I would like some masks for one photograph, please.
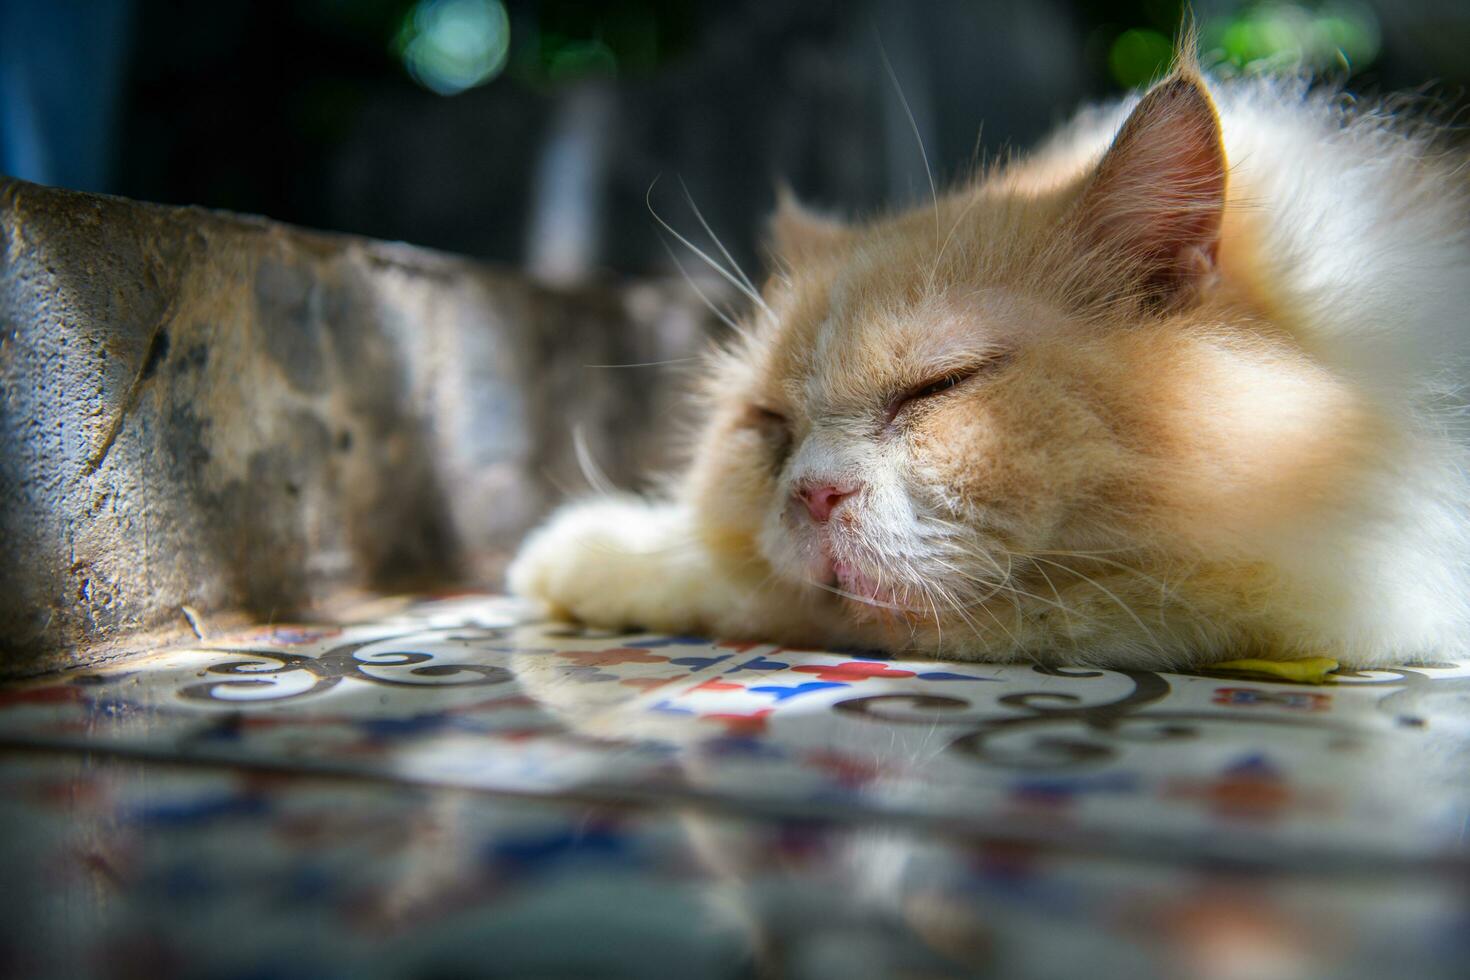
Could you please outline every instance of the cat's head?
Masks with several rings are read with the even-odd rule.
[[[1227,606],[1270,584],[1253,578],[1251,544],[1300,511],[1303,500],[1327,498],[1346,449],[1316,433],[1353,427],[1347,395],[1288,342],[1221,273],[1227,168],[1215,109],[1203,81],[1188,72],[1162,82],[1141,99],[1109,143],[1011,164],[914,211],[854,226],[818,218],[786,200],[773,220],[774,269],[746,339],[726,353],[714,377],[715,412],[696,457],[693,489],[711,542],[861,629],[914,632],[924,644],[952,642],[992,654],[1107,635],[1123,645],[1151,646],[1171,600],[1176,614],[1193,600],[1174,592],[1180,568],[1234,568],[1216,587]]]

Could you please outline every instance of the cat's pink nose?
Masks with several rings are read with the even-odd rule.
[[[854,494],[859,489],[856,483],[842,483],[826,481],[818,481],[801,485],[797,491],[797,495],[805,504],[812,517],[819,522],[826,522],[835,508],[845,499]]]

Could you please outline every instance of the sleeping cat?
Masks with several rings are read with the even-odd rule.
[[[1379,110],[1283,81],[1208,82],[1186,58],[1173,74],[1139,98],[1082,115],[1031,156],[991,169],[926,207],[854,225],[812,215],[784,196],[771,225],[772,273],[738,338],[712,354],[704,388],[708,409],[687,470],[662,499],[604,498],[568,505],[529,538],[508,574],[513,591],[546,601],[556,614],[607,627],[631,626],[791,645],[855,645],[968,659],[1163,668],[1238,658],[1327,656],[1359,668],[1462,653],[1470,622],[1466,461],[1451,425],[1470,294],[1470,218],[1465,171],[1429,132]]]

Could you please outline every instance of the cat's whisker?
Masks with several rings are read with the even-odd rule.
[[[1161,607],[1160,612],[1161,622],[1167,604],[1179,605],[1194,612],[1200,611],[1193,604],[1186,601],[1179,594],[1178,587],[1126,564],[1114,560],[1101,557],[1104,552],[1039,551],[1032,554],[1045,554],[1061,557],[1075,557],[1104,564],[1123,572],[1137,577],[1159,589]],[[1114,553],[1130,550],[1136,551],[1140,549],[1117,549]]]
[[[746,340],[750,339],[749,334],[723,309],[717,306],[708,296],[689,273],[665,240],[660,236],[660,243],[683,278],[696,295],[711,312],[731,330]]]
[[[935,655],[942,655],[943,641],[943,631],[942,620],[937,601],[927,587],[920,590],[925,596],[930,606],[934,619],[936,636]]]
[[[642,362],[602,364],[584,364],[583,367],[587,369],[624,369],[661,367],[687,363],[697,363],[704,359],[697,357],[679,358]]]
[[[1133,546],[1110,549],[1084,550],[1064,550],[1030,549],[1024,554],[1037,554],[1072,557],[1091,557],[1101,555],[1137,553],[1143,550],[1141,546]]]
[[[998,594],[1004,599],[1010,603],[1014,610],[1018,624],[1024,621],[1024,613],[1016,591],[1003,584]]]
[[[989,589],[989,591],[971,600],[971,604],[980,604],[999,594],[1002,589],[1006,587],[1004,581],[992,581],[981,576],[969,573],[958,567],[940,559],[935,559],[938,564],[971,583],[976,584]]]
[[[961,614],[964,608],[980,607],[994,618],[994,613],[986,604],[998,594],[1010,602],[1017,618],[1018,624],[1025,621],[1025,613],[1018,598],[1024,598],[1059,609],[1067,620],[1070,628],[1071,617],[1075,611],[1063,604],[1003,583],[994,585],[986,594],[961,602],[956,599],[951,600],[956,613]]]
[[[950,597],[946,597],[946,601],[950,604],[951,611],[961,618],[970,628],[976,639],[986,646],[990,646],[993,638],[969,615],[965,608]],[[997,626],[1001,625],[997,619]],[[995,618],[993,614],[991,619]]]
[[[1009,584],[1003,584],[998,588],[1005,593],[1029,599],[1060,610],[1064,613],[1071,612],[1067,606],[1058,600],[1054,601],[1043,596],[1021,589]]]
[[[946,251],[964,220],[980,200],[981,196],[977,193],[972,195],[971,200],[960,213],[952,224],[951,229],[938,249],[927,280],[926,290],[932,292],[935,279]]]
[[[905,609],[918,613],[923,610],[912,602],[912,591],[907,584],[901,586],[901,602]],[[919,623],[917,616],[910,615],[904,617],[909,633],[907,644],[912,646],[918,634]]]
[[[873,598],[863,596],[808,578],[806,582],[820,589],[845,598],[878,608],[904,612],[911,611],[904,607],[894,604],[881,602]]]
[[[939,606],[939,600],[937,596],[938,589],[920,585],[920,591],[930,607],[933,617],[936,637],[935,652],[936,657],[942,655],[943,649],[943,618]]]
[[[1009,564],[1006,568],[1002,568],[999,562],[991,551],[984,548],[967,546],[960,542],[952,539],[942,540],[939,546],[955,557],[973,559],[983,562],[991,567],[997,578],[1003,580],[1009,576],[1011,571]]]
[[[928,605],[935,616],[935,623],[937,642],[942,644],[942,626],[934,603],[928,589],[918,582],[903,585],[904,593],[904,602],[921,614],[923,605]],[[916,616],[910,618],[910,644],[914,646],[917,642],[921,620]],[[914,602],[912,596],[916,591],[920,602]],[[906,573],[912,574],[912,569],[906,566]]]
[[[937,187],[924,143],[916,119],[881,40],[875,34],[881,59],[886,72],[894,88],[915,137],[925,169],[933,202],[936,247],[939,241],[940,229],[940,209],[937,192]]]
[[[1054,599],[1020,588],[1009,583],[998,583],[983,597],[976,600],[976,604],[987,601],[995,595],[1003,595],[1016,609],[1018,615],[1022,615],[1021,598],[1060,611],[1070,626],[1073,615],[1087,618],[1082,611],[1074,608],[1061,600],[1060,593],[1047,576],[1046,580],[1057,597]]]
[[[1013,632],[1007,628],[987,602],[981,601],[970,606],[967,608],[977,608],[986,613],[995,623],[998,628],[1007,635],[1013,646],[1019,647],[1019,641]],[[960,607],[956,602],[954,608],[958,611]]]
[[[1068,635],[1072,633],[1071,610],[1062,603],[1061,596],[1059,591],[1048,573],[1039,566],[1035,566],[1038,572],[1046,582],[1053,592],[1056,599],[1057,606],[1062,610]]]
[[[1149,638],[1150,643],[1157,644],[1157,640],[1153,633],[1132,608],[1113,592],[1095,580],[1076,569],[1051,560],[1032,555],[1034,560],[1045,562],[1076,576],[1092,585],[1118,605]]]
[[[584,424],[578,423],[572,428],[572,441],[575,456],[579,469],[591,488],[601,496],[609,497],[617,495],[621,492],[596,462],[587,443]]]
[[[757,288],[728,250],[703,215],[700,209],[695,202],[683,178],[679,177],[680,186],[689,205],[696,218],[734,271],[750,292],[759,294]]]
[[[744,283],[678,231],[657,213],[651,202],[651,195],[657,179],[649,187],[645,200],[646,207],[661,227],[708,265],[713,270],[753,302],[758,309],[762,311],[774,321],[775,314],[756,291]]]

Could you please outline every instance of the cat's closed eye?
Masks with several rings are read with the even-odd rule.
[[[1008,362],[1010,357],[999,354],[980,363],[960,370],[952,371],[905,389],[892,397],[886,407],[887,420],[891,422],[901,412],[913,403],[936,397],[984,373],[988,373]]]
[[[957,385],[967,378],[967,373],[955,373],[923,385],[904,396],[906,401],[911,401],[930,397]]]
[[[791,429],[789,420],[783,413],[758,405],[751,405],[747,411],[746,425],[758,431],[771,448],[773,459],[773,468],[779,468],[789,454],[792,443]]]

